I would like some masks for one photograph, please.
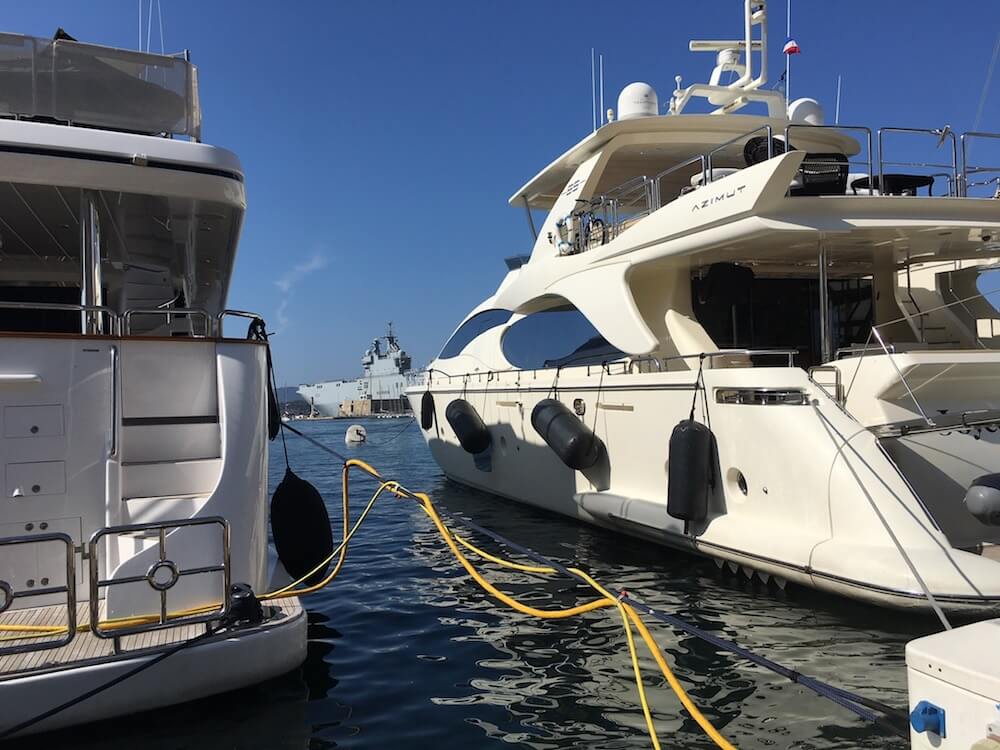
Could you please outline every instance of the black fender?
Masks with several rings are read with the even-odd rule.
[[[492,438],[484,422],[474,407],[467,401],[463,399],[454,399],[446,409],[445,416],[463,449],[472,454],[481,454],[491,446]]]
[[[532,409],[531,422],[534,429],[567,466],[575,470],[584,471],[593,467],[607,451],[602,441],[563,403],[555,399],[543,399]]]

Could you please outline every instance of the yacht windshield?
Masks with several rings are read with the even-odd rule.
[[[439,355],[439,359],[447,359],[457,356],[476,338],[483,333],[507,322],[512,314],[510,310],[496,309],[489,309],[476,314],[471,317],[461,325],[447,342]]]
[[[502,344],[504,356],[514,366],[523,369],[541,369],[574,365],[596,364],[619,359],[626,355],[609,344],[582,312],[571,306],[561,306],[531,314],[514,323],[504,334]]]

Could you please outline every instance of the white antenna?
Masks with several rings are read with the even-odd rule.
[[[841,93],[842,75],[838,75],[837,88],[836,102],[835,115],[835,124],[839,124],[840,115],[841,99]]]
[[[604,80],[604,62],[603,53],[600,56],[600,120],[602,127],[605,122],[605,116],[604,95],[605,91]]]
[[[138,49],[141,53],[142,49],[142,13],[143,15],[142,6],[142,0],[139,0],[138,5],[138,33],[137,37]]]
[[[790,63],[791,55],[786,53],[785,56],[785,98],[786,112],[789,104],[790,90]],[[791,0],[787,0],[786,9],[786,41],[791,38]],[[748,58],[750,53],[747,49]]]
[[[593,47],[591,50],[592,76],[591,86],[592,100],[592,130],[597,131],[597,109],[596,86],[596,70],[595,51]]]
[[[160,40],[161,54],[165,54],[164,37],[163,24],[162,19],[161,0],[157,0],[157,9],[158,21]]]
[[[144,51],[149,52],[150,48],[151,35],[152,21],[152,4],[153,0],[150,0],[147,29],[146,50]]]

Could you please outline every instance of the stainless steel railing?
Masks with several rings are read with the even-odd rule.
[[[957,141],[955,134],[949,127],[934,129],[899,127],[885,127],[879,129],[877,134],[878,147],[879,185],[884,192],[886,166],[921,168],[946,169],[949,176],[949,195],[956,197],[961,195]],[[938,138],[938,147],[946,141],[950,141],[951,147],[951,163],[896,161],[886,161],[885,156],[885,150],[884,143],[885,135],[889,133],[923,135],[930,135]]]
[[[7,301],[0,301],[0,309],[8,309],[37,311],[78,312],[82,314],[95,313],[106,316],[110,324],[108,335],[120,335],[121,327],[120,317],[116,311],[106,306],[60,303]]]
[[[874,157],[873,138],[871,128],[863,126],[824,125],[813,125],[802,123],[792,123],[785,127],[784,135],[785,143],[791,146],[794,142],[792,136],[793,131],[797,130],[802,131],[814,130],[851,131],[864,135],[865,152],[866,158],[860,161],[848,159],[847,163],[848,167],[855,166],[864,168],[865,172],[869,177],[867,192],[871,196],[874,192],[874,187],[870,178],[873,173]],[[826,166],[839,166],[838,162],[810,159],[810,163]]]
[[[166,317],[166,323],[170,323],[172,318],[186,316],[201,319],[203,324],[202,334],[196,334],[192,328],[191,336],[207,337],[213,335],[213,328],[211,316],[206,310],[199,308],[158,308],[136,308],[127,310],[123,316],[123,324],[122,329],[125,336],[132,335],[131,328],[131,321],[134,316],[153,316]]]
[[[58,648],[67,644],[75,638],[77,625],[75,548],[72,538],[64,533],[43,533],[39,534],[10,537],[0,539],[0,549],[27,545],[62,544],[65,550],[65,561],[64,566],[65,582],[61,585],[50,586],[45,578],[39,581],[40,587],[34,589],[34,580],[28,582],[28,588],[19,588],[7,579],[12,571],[8,569],[1,571],[3,577],[0,581],[0,615],[9,610],[16,600],[61,594],[65,595],[65,609],[66,627],[64,632],[54,632],[51,639],[43,634],[41,639],[37,633],[25,634],[31,640],[27,643],[19,643],[15,640],[11,645],[0,647],[0,655],[24,653]]]
[[[969,147],[971,139],[985,139],[1000,140],[1000,133],[970,131],[962,134],[960,138],[960,146],[962,162],[962,178],[960,186],[961,195],[967,197],[969,186],[980,186],[997,183],[1000,178],[1000,166],[992,165],[970,165],[968,160]],[[976,175],[985,173],[994,174],[995,177],[980,183],[970,181],[970,175]],[[993,197],[1000,195],[1000,186],[998,186]]]
[[[230,589],[230,528],[227,519],[215,516],[186,519],[102,528],[92,535],[87,545],[89,562],[89,605],[92,633],[100,638],[115,639],[128,635],[182,625],[205,623],[227,615],[231,606]],[[149,533],[155,531],[157,538],[158,558],[143,574],[107,579],[100,578],[101,562],[103,558],[100,553],[106,537]],[[141,623],[130,626],[120,626],[114,623],[102,623],[99,603],[101,591],[112,587],[145,582],[159,597],[159,611]],[[168,531],[207,525],[217,525],[221,532],[220,543],[222,564],[183,568],[167,556]],[[222,582],[216,602],[194,612],[171,612],[168,606],[168,593],[183,577],[221,573]]]
[[[968,186],[975,185],[997,184],[994,197],[1000,197],[1000,166],[970,164],[968,158],[969,144],[972,139],[1000,139],[1000,133],[978,132],[966,132],[959,137],[949,128],[882,127],[874,139],[871,128],[863,126],[827,125],[811,125],[803,123],[790,123],[785,127],[784,138],[787,148],[794,148],[793,130],[823,129],[860,133],[865,147],[865,157],[860,160],[848,160],[848,166],[863,167],[869,178],[866,190],[870,196],[878,192],[883,193],[887,167],[904,167],[940,171],[924,173],[925,177],[944,178],[947,182],[947,195],[953,197],[968,197]],[[674,165],[650,178],[642,177],[633,178],[605,192],[604,199],[620,191],[636,189],[636,183],[650,194],[649,209],[640,215],[651,213],[672,201],[663,201],[662,181],[668,176],[699,163],[701,168],[701,186],[714,181],[713,166],[720,152],[736,143],[744,143],[756,134],[765,134],[768,159],[775,157],[773,129],[771,125],[762,125]],[[891,134],[904,134],[932,136],[939,140],[939,145],[950,143],[951,160],[947,162],[891,160],[887,158],[886,139]],[[614,225],[614,237],[626,227],[624,222],[615,219],[613,214],[609,226]],[[970,181],[970,177],[985,173],[997,175],[981,183]],[[602,196],[595,198],[594,205],[602,205]],[[827,164],[823,161],[810,160],[815,164]],[[828,162],[839,166],[844,162]],[[877,174],[878,186],[873,184]]]
[[[216,315],[216,335],[220,337],[223,335],[223,325],[225,317],[239,317],[252,320],[257,319],[263,320],[261,315],[254,312],[235,309],[224,309]]]
[[[731,145],[740,142],[744,143],[756,134],[763,132],[767,140],[767,158],[770,159],[774,157],[774,149],[773,128],[769,125],[764,125],[744,133],[716,146],[716,147],[705,153],[707,161],[707,170],[708,182],[713,181],[713,156]]]
[[[696,358],[703,358],[708,359],[710,363],[716,358],[726,356],[744,356],[748,357],[759,356],[786,356],[787,367],[794,367],[794,357],[800,353],[795,349],[723,349],[711,352],[672,355],[662,358],[664,365],[671,361],[684,360]]]
[[[258,313],[229,309],[223,310],[214,317],[204,308],[177,308],[160,306],[147,308],[130,308],[121,313],[107,306],[64,303],[55,303],[24,301],[0,301],[0,309],[35,311],[71,312],[84,314],[92,313],[104,316],[109,324],[101,335],[108,337],[132,336],[132,319],[136,316],[155,316],[166,317],[168,321],[175,317],[188,317],[200,319],[202,323],[202,333],[192,332],[192,336],[200,337],[221,336],[223,319],[232,316],[254,319],[262,318]]]

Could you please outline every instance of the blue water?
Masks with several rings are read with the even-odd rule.
[[[572,620],[542,621],[511,612],[485,594],[458,566],[425,516],[412,502],[387,498],[379,503],[351,546],[347,567],[330,588],[305,600],[309,611],[309,654],[301,670],[253,688],[168,709],[39,738],[25,747],[146,748],[641,748],[649,746],[620,622],[615,613],[601,610]],[[556,560],[580,563],[613,590],[624,588],[643,600],[803,672],[882,701],[905,707],[904,642],[937,629],[933,619],[887,611],[800,589],[779,590],[718,570],[712,562],[580,524],[447,482],[426,450],[417,425],[400,420],[367,420],[369,443],[355,448],[344,447],[345,421],[295,424],[338,451],[360,457],[415,490],[426,490],[445,510],[460,513]],[[907,744],[797,686],[659,624],[649,623],[679,678],[708,717],[739,748],[905,748]],[[682,710],[649,657],[641,662],[663,747],[714,748]],[[489,577],[508,592],[538,607],[563,607],[591,597],[591,592],[563,579],[545,580],[490,568]],[[336,524],[340,512],[340,468],[331,457],[292,435],[287,443],[293,469],[321,490]],[[285,470],[280,445],[272,446],[270,477],[273,488]],[[356,515],[372,493],[372,483],[358,482],[352,495]]]

